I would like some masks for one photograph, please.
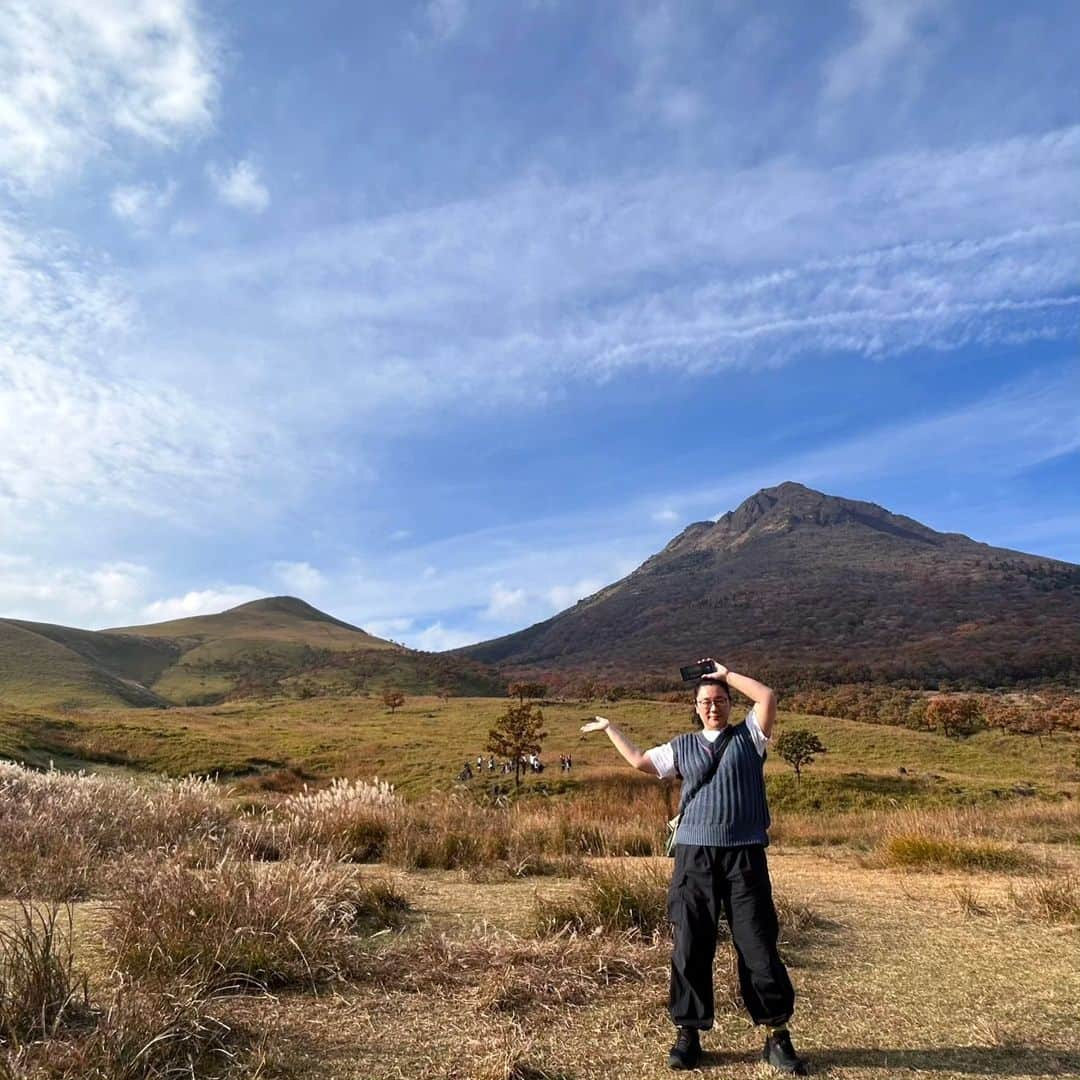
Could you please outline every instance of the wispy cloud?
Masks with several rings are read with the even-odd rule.
[[[424,18],[428,32],[439,41],[449,41],[460,33],[466,23],[469,12],[469,0],[429,0],[424,9]]]
[[[212,165],[207,170],[219,199],[226,204],[249,213],[262,214],[270,204],[270,192],[262,180],[258,169],[254,163],[248,160],[240,160],[231,166],[224,168]]]
[[[137,309],[128,293],[100,260],[95,260],[63,236],[32,236],[14,220],[0,218],[0,440],[4,447],[4,469],[0,481],[0,505],[9,521],[45,528],[55,513],[82,507],[121,507],[138,516],[184,518],[194,505],[204,505],[225,488],[233,497],[240,493],[242,479],[277,440],[269,430],[254,434],[250,420],[227,406],[191,396],[146,374],[121,374],[115,357],[139,350]]]
[[[888,79],[895,65],[902,63],[919,70],[928,48],[925,34],[920,34],[921,24],[941,12],[943,5],[926,0],[855,0],[853,6],[858,18],[856,39],[830,58],[825,69],[824,99],[830,106],[846,102],[854,96],[876,89]]]
[[[680,46],[684,37],[694,37],[693,23],[685,18],[682,7],[665,1],[642,6],[630,13],[627,22],[631,60],[634,76],[629,102],[631,108],[637,116],[679,128],[687,127],[695,123],[705,111],[706,103],[697,90],[679,77]]]
[[[326,365],[333,394],[291,394],[290,401],[324,420],[345,409],[384,415],[389,402],[421,407],[453,400],[541,399],[547,389],[580,379],[602,380],[635,369],[717,370],[734,365],[771,367],[827,350],[880,358],[917,348],[952,350],[966,344],[1068,336],[1080,325],[1080,127],[946,151],[903,154],[834,169],[774,163],[738,174],[666,173],[650,179],[565,186],[528,180],[488,197],[310,234],[278,252],[226,254],[151,278],[150,289],[231,290],[233,316],[249,330],[262,355],[284,355],[315,333],[348,342]]]
[[[114,139],[125,135],[155,144],[169,144],[186,135],[202,133],[210,127],[217,88],[218,60],[216,46],[192,0],[136,0],[130,3],[102,2],[75,5],[64,0],[6,0],[0,26],[0,176],[20,190],[37,190],[80,168],[85,161],[106,151]]]
[[[161,215],[172,203],[176,190],[176,182],[170,181],[160,186],[149,184],[124,185],[113,189],[110,195],[110,208],[115,216],[129,223],[137,229],[148,229],[158,221]]]

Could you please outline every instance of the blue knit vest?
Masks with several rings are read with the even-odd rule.
[[[681,844],[723,846],[767,845],[770,819],[766,798],[762,759],[745,724],[741,723],[732,728],[729,745],[713,777],[685,804],[686,795],[694,792],[712,760],[712,747],[700,732],[682,734],[671,740],[677,773],[683,780],[680,807],[681,818],[675,841]]]

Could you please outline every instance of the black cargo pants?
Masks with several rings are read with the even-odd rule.
[[[794,1008],[795,992],[777,949],[778,927],[764,847],[760,845],[740,847],[716,847],[678,844],[675,849],[674,870],[668,896],[668,912],[676,933],[672,957],[669,1010],[675,1025],[708,1030],[714,1021],[713,966],[719,919],[721,911],[729,924],[738,962],[738,975],[743,1000],[755,1024],[786,1024]]]

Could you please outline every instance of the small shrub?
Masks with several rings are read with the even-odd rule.
[[[174,864],[150,867],[134,875],[125,893],[111,905],[108,941],[117,969],[130,977],[158,982],[179,980],[203,987],[206,992],[250,986],[262,988],[320,984],[348,977],[362,958],[361,934],[400,924],[408,902],[385,882],[363,882],[344,869],[324,864],[262,863],[227,858],[212,868],[197,871]]]
[[[1030,856],[1023,852],[992,841],[965,841],[945,839],[922,833],[901,833],[887,838],[882,849],[882,858],[885,864],[890,866],[929,869],[946,869],[1000,871],[1015,871],[1029,868],[1032,863]]]
[[[1047,877],[1033,881],[1028,888],[1019,891],[1011,890],[1011,898],[1018,911],[1034,919],[1047,922],[1080,924],[1080,879],[1070,876]]]

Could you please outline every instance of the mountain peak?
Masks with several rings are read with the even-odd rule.
[[[300,598],[286,595],[262,598],[242,604],[221,613],[222,616],[234,615],[281,616],[311,622],[325,623],[366,634],[361,628],[334,617],[318,609]]]
[[[844,525],[864,528],[924,544],[939,544],[944,536],[911,518],[892,513],[878,504],[828,494],[794,481],[786,481],[777,485],[761,489],[715,520],[695,523],[689,526],[667,546],[666,552],[703,548],[738,548],[756,538],[808,528],[827,528]]]
[[[268,613],[287,614],[302,618],[333,621],[333,618],[298,597],[285,595],[262,598],[245,603],[226,610],[223,614],[246,612],[251,613]]]

